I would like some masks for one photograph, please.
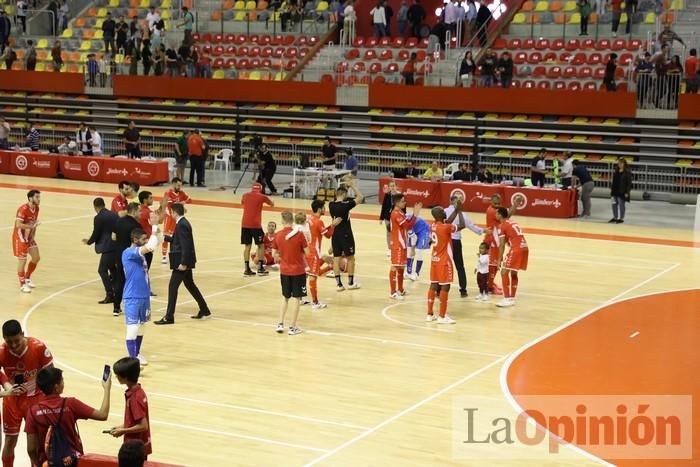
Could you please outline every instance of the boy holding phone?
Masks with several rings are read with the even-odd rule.
[[[146,456],[151,454],[152,450],[150,430],[148,402],[146,394],[138,382],[140,374],[140,363],[137,358],[125,357],[114,363],[113,368],[115,374],[120,384],[125,384],[127,388],[125,395],[126,402],[124,420],[123,424],[112,428],[109,432],[112,436],[117,437],[124,436],[124,442],[132,440],[138,440],[142,441],[145,447]]]

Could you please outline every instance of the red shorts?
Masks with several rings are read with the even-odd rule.
[[[311,255],[306,257],[307,267],[307,274],[316,277],[320,276],[320,272],[322,265],[323,267],[324,261],[319,256],[315,255]]]
[[[441,285],[445,285],[453,283],[453,265],[451,261],[447,263],[431,263],[430,278],[431,283],[437,283]]]
[[[489,265],[492,266],[498,266],[498,264],[500,253],[500,248],[491,246],[488,251],[489,257]]]
[[[26,259],[29,249],[37,247],[36,243],[32,238],[29,242],[22,241],[18,238],[13,238],[13,253],[16,258],[21,259]]]
[[[38,402],[42,399],[42,396],[35,395],[30,397],[23,396],[19,397],[7,397],[3,398],[3,408],[2,412],[3,432],[7,435],[19,435],[22,420],[24,420],[30,407]]]
[[[527,270],[528,258],[529,253],[529,249],[524,248],[522,249],[511,249],[508,253],[503,262],[502,268],[517,271],[523,271]]]
[[[165,235],[167,235],[171,236],[174,232],[176,224],[176,222],[173,217],[169,215],[165,215],[163,223],[163,231]]]
[[[392,246],[391,253],[391,265],[397,267],[406,267],[407,259],[407,248],[393,248]]]

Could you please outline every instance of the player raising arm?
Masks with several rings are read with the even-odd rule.
[[[483,241],[489,246],[489,258],[488,289],[489,293],[496,295],[500,295],[504,292],[495,282],[495,278],[498,270],[500,250],[499,245],[499,237],[497,230],[499,222],[496,217],[496,210],[501,207],[502,199],[500,194],[496,193],[491,196],[490,203],[486,210],[486,233]],[[513,199],[513,204],[508,210],[508,218],[514,213],[522,203],[522,197],[518,196]]]
[[[515,305],[515,297],[518,286],[518,271],[526,271],[528,262],[529,249],[521,227],[516,223],[508,219],[509,217],[509,211],[505,208],[501,207],[496,210],[496,217],[499,224],[498,229],[500,246],[499,255],[499,263],[501,270],[504,299],[496,305],[499,307],[509,307]],[[506,243],[509,245],[509,250],[504,260],[504,255]]]
[[[423,204],[417,202],[414,206],[412,217],[407,217],[404,211],[406,207],[406,198],[402,193],[392,195],[394,207],[390,217],[391,249],[391,264],[389,277],[390,281],[390,297],[397,300],[402,300],[406,293],[403,286],[404,274],[404,270],[407,260],[407,232],[415,225],[417,217]]]
[[[350,219],[350,212],[358,203],[362,203],[364,199],[363,195],[355,184],[351,179],[347,185],[341,185],[336,192],[336,201],[329,203],[329,212],[332,218],[340,218],[341,220],[336,226],[332,235],[332,245],[334,260],[334,272],[337,285],[336,290],[340,292],[345,290],[340,273],[340,261],[343,256],[347,259],[348,285],[347,289],[360,289],[360,284],[354,281],[355,265],[355,242]],[[355,198],[348,198],[348,189],[352,189],[355,193]]]
[[[36,228],[40,224],[38,220],[40,200],[40,190],[30,190],[27,194],[27,203],[20,206],[17,210],[13,233],[13,252],[18,261],[17,266],[17,272],[20,284],[20,292],[30,293],[34,285],[31,280],[31,276],[36,268],[40,258],[38,246],[35,240],[36,236]],[[31,256],[31,260],[27,266],[27,255]]]

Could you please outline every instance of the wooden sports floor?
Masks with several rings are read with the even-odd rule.
[[[330,306],[322,312],[303,307],[299,325],[307,332],[294,337],[274,333],[280,299],[278,276],[243,278],[239,236],[240,207],[231,191],[190,190],[195,203],[188,208],[198,250],[195,277],[216,318],[202,323],[188,318],[197,311],[183,287],[174,326],[148,326],[142,351],[150,363],[141,380],[149,396],[155,460],[192,466],[273,465],[395,466],[438,465],[513,465],[518,466],[601,465],[604,461],[591,454],[570,449],[558,456],[520,443],[463,448],[458,438],[460,405],[475,398],[489,397],[505,416],[515,416],[519,394],[605,394],[700,394],[698,339],[698,292],[676,292],[697,287],[700,254],[691,231],[518,217],[531,249],[529,270],[521,275],[517,306],[503,310],[474,300],[476,279],[469,273],[469,298],[461,299],[453,287],[448,311],[458,324],[444,327],[424,322],[429,261],[419,282],[407,284],[409,294],[403,303],[390,300],[384,228],[377,222],[378,205],[360,205],[352,215],[357,242],[357,276],[363,288],[337,293],[332,279],[320,278],[319,297]],[[109,202],[116,192],[116,186],[0,175],[0,229],[5,237],[0,270],[1,318],[23,320],[29,335],[45,340],[65,374],[65,392],[93,405],[99,404],[101,367],[125,355],[123,318],[112,318],[110,306],[96,304],[103,296],[94,250],[80,243],[92,231],[92,198],[99,194]],[[30,187],[43,190],[37,241],[43,258],[32,280],[38,285],[32,294],[19,293],[10,243],[14,213]],[[88,452],[116,454],[120,442],[100,432],[121,421],[124,390],[114,381],[110,421],[81,423],[80,432]],[[154,260],[151,276],[154,285],[153,316],[159,319],[165,306],[169,270]],[[465,230],[464,249],[468,273],[472,272],[480,238]],[[691,460],[623,462],[619,465],[698,465],[700,448],[694,445]],[[278,220],[280,208],[264,212],[263,221]],[[275,198],[279,206],[291,206],[294,201]],[[483,224],[483,214],[472,213],[472,219]],[[307,203],[298,200],[296,208],[308,208]],[[153,188],[158,197],[167,188]],[[700,433],[695,409],[695,432]]]

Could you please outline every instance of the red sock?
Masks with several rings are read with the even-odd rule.
[[[25,273],[23,272],[19,272],[17,273],[19,280],[21,286],[24,285],[25,279]]]
[[[25,279],[30,279],[31,276],[34,271],[36,270],[37,266],[38,263],[33,262],[29,262],[28,267],[27,265],[27,270],[25,274]]]
[[[514,298],[516,294],[518,286],[518,276],[517,272],[512,272],[511,275],[511,298]]]
[[[441,318],[444,318],[446,314],[447,308],[448,296],[449,292],[444,290],[441,290],[439,295],[440,299],[440,310],[439,314]]]
[[[428,315],[433,315],[433,309],[434,301],[436,296],[436,292],[434,288],[431,286],[428,291]]]
[[[397,282],[398,284],[397,289],[400,293],[404,291],[404,272],[402,268],[400,268],[396,270],[397,278]]]
[[[168,252],[169,241],[164,240],[162,244],[162,256],[166,256]]]
[[[311,294],[312,302],[314,303],[318,303],[317,288],[317,281],[315,280],[310,280],[309,283],[309,289]]]
[[[497,267],[493,265],[489,265],[488,280],[488,286],[487,284],[488,289],[493,289],[495,285],[495,279],[497,271]]]
[[[325,265],[321,267],[319,271],[319,276],[325,275],[325,274],[334,269],[333,268],[332,265]]]
[[[502,274],[502,282],[503,292],[504,298],[509,298],[512,296],[511,293],[511,286],[510,275],[507,271],[506,273]]]
[[[13,467],[14,460],[14,456],[10,457],[2,457],[2,466],[5,467]]]
[[[394,294],[396,291],[396,270],[392,269],[390,269],[389,277],[390,283],[391,294]]]

